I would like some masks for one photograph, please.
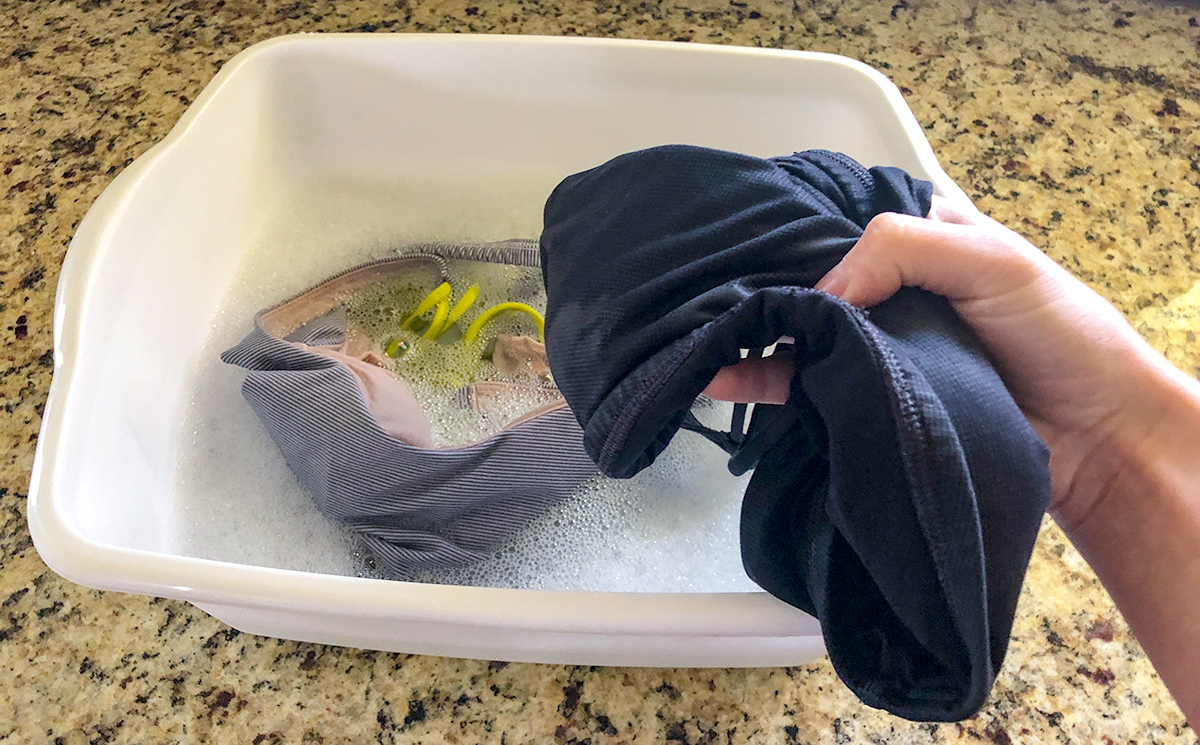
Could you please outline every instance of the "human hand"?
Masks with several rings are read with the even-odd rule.
[[[945,297],[983,343],[1013,396],[1051,450],[1052,511],[1067,527],[1084,519],[1102,488],[1095,488],[1108,459],[1157,427],[1170,403],[1169,388],[1181,385],[1178,372],[1149,347],[1113,306],[1014,232],[970,207],[936,197],[928,219],[885,213],[872,220],[856,246],[815,286],[856,306],[868,307],[886,300],[902,286],[915,286]],[[720,371],[705,392],[712,398],[780,404],[786,398],[792,373],[791,357],[774,356],[746,361]]]

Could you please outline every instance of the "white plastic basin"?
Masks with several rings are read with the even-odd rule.
[[[490,239],[539,233],[543,200],[561,178],[627,151],[667,143],[689,143],[767,156],[816,147],[843,151],[867,164],[891,164],[931,181],[942,195],[963,196],[943,171],[894,85],[859,62],[829,55],[686,44],[526,37],[423,35],[383,36],[288,36],[252,47],[226,65],[164,140],[128,167],[95,202],[74,238],[61,274],[55,314],[55,372],[36,456],[29,500],[30,526],[37,550],[54,571],[89,587],[185,599],[244,632],[375,649],[516,661],[663,666],[769,666],[807,663],[824,651],[816,620],[764,594],[546,592],[414,584],[190,558],[183,549],[187,533],[173,478],[186,445],[179,424],[202,364],[201,348],[232,279],[250,251],[263,251],[256,237],[265,207],[295,206],[297,220],[338,221],[338,214],[306,217],[313,194],[411,194],[420,206],[404,213],[405,239]],[[343,217],[386,240],[396,224],[394,211],[369,204]],[[280,264],[290,261],[288,244],[274,246]]]

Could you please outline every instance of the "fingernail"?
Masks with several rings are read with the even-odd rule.
[[[840,296],[846,289],[849,283],[848,273],[839,264],[832,269],[815,285],[815,289],[822,291],[835,296]]]

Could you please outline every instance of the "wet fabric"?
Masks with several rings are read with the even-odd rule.
[[[551,388],[532,389],[545,403],[510,423],[499,433],[475,444],[432,450],[429,425],[420,406],[399,377],[371,362],[371,353],[357,340],[348,337],[342,300],[346,294],[392,275],[431,264],[444,266],[443,257],[523,264],[536,263],[536,252],[523,241],[477,246],[426,246],[424,254],[364,265],[348,271],[291,300],[257,315],[254,330],[239,344],[223,353],[222,360],[248,369],[242,392],[298,478],[326,516],[351,528],[387,575],[402,578],[420,571],[463,565],[478,559],[598,473],[582,448],[582,431],[558,393]],[[482,411],[512,383],[477,383],[458,391],[462,405]],[[539,364],[540,345],[528,339],[511,353],[516,366],[523,352],[529,365]]]
[[[872,217],[884,211],[927,216],[933,187],[894,168],[865,168],[844,155],[816,150],[770,160],[695,147],[670,146],[632,153],[563,180],[546,203],[541,248],[547,297],[546,344],[553,377],[584,430],[584,446],[604,474],[631,477],[651,463],[681,427],[698,428],[688,409],[718,370],[739,360],[742,349],[761,349],[784,337],[794,338],[795,370],[786,405],[756,405],[746,435],[709,436],[731,452],[730,469],[737,473],[753,468],[741,515],[742,557],[749,576],[775,597],[818,616],[832,662],[842,679],[864,702],[913,720],[959,720],[980,708],[1003,661],[1020,588],[1049,491],[1048,451],[1018,409],[977,341],[942,298],[908,287],[867,312],[811,288],[852,247]]]

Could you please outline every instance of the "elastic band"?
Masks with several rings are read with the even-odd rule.
[[[509,239],[495,242],[481,243],[426,243],[409,245],[398,250],[400,257],[435,255],[445,260],[461,260],[478,261],[536,268],[540,267],[540,252],[539,241],[535,239]]]

